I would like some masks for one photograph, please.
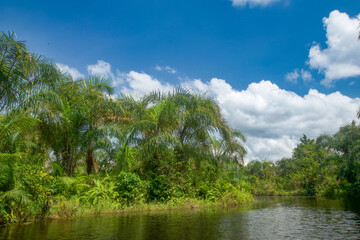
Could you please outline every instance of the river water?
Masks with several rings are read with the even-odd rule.
[[[0,227],[0,239],[34,239],[38,240],[47,239],[87,239],[122,239],[126,240],[139,239],[169,240],[176,239],[202,239],[206,240],[229,239],[351,239],[360,239],[360,202],[354,201],[336,200],[296,197],[264,197],[255,199],[254,203],[245,208],[233,209],[209,209],[164,211],[81,217],[69,220],[61,220],[44,223],[35,223],[24,225],[12,225],[8,227]]]

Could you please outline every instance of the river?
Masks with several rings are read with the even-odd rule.
[[[182,239],[202,239],[206,240],[229,239],[351,239],[360,239],[360,201],[322,199],[299,197],[258,197],[250,206],[236,209],[215,209],[179,210],[135,213],[126,213],[114,215],[107,215],[80,217],[68,220],[60,220],[44,223],[16,224],[6,227],[0,227],[0,239],[18,240],[23,239],[30,240],[55,239],[59,240],[66,239],[122,239],[126,240],[139,239],[169,240]]]

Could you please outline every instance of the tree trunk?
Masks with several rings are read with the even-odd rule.
[[[65,151],[62,156],[63,166],[64,171],[67,176],[72,177],[74,173],[75,168],[74,157],[71,151],[71,147],[69,145],[71,144],[67,144]]]
[[[95,175],[98,171],[98,167],[96,163],[96,159],[92,148],[93,143],[93,139],[91,139],[89,143],[89,145],[86,152],[86,159],[87,171],[88,175],[92,174],[94,173]]]

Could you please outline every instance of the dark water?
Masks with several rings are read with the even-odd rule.
[[[140,213],[83,217],[70,220],[62,220],[45,223],[39,223],[24,225],[16,225],[0,228],[0,239],[113,239],[152,239],[161,240],[184,239],[202,239],[206,240],[219,239],[360,239],[360,202],[352,201],[294,197],[292,198],[257,198],[251,206],[246,208],[226,210],[216,209],[165,211],[160,212]]]

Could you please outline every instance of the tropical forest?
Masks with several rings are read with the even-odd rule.
[[[105,76],[93,75],[74,80],[68,73],[60,71],[53,61],[29,50],[25,41],[18,40],[13,31],[0,33],[0,224],[4,225],[13,223],[45,221],[106,213],[120,214],[124,212],[151,211],[166,209],[229,208],[249,205],[258,196],[305,196],[335,198],[360,198],[360,126],[356,120],[340,126],[334,135],[319,135],[316,139],[308,138],[305,134],[301,137],[290,158],[284,158],[277,161],[261,160],[244,161],[248,150],[245,146],[246,138],[241,129],[233,129],[223,114],[220,105],[213,96],[180,86],[168,92],[153,91],[141,96],[126,94],[114,95],[114,88],[110,79]]]

